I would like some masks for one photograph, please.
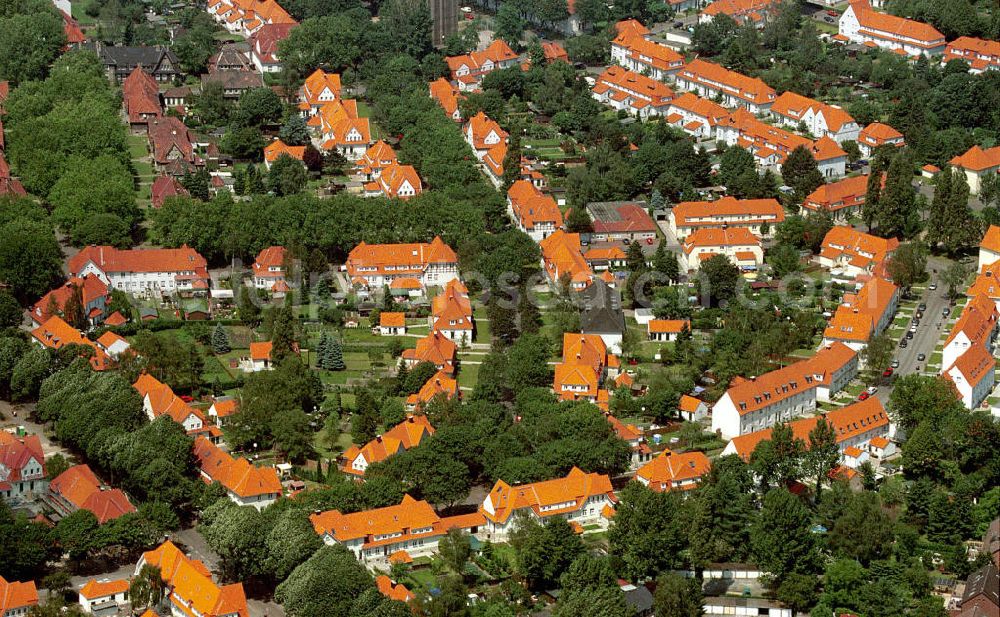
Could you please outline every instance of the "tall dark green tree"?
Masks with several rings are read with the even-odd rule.
[[[326,356],[323,363],[323,368],[328,370],[337,371],[342,371],[346,369],[346,365],[344,361],[342,346],[338,337],[331,337],[328,344]]]
[[[823,183],[823,177],[811,152],[804,146],[798,146],[789,154],[781,168],[782,177],[786,185],[794,188],[796,200],[800,202],[809,194]]]
[[[214,329],[212,335],[211,342],[214,353],[219,355],[227,353],[231,350],[230,341],[223,325],[219,322]]]
[[[913,168],[911,160],[907,153],[903,152],[896,155],[890,164],[886,176],[885,188],[878,200],[876,223],[876,230],[879,236],[886,238],[903,237],[912,230],[913,222],[917,215],[916,204],[916,194],[912,186]]]
[[[816,499],[819,500],[822,484],[828,473],[838,464],[840,453],[837,443],[835,429],[823,416],[809,433],[808,438],[808,448],[803,457],[803,467],[807,473],[815,477],[816,485]]]
[[[760,514],[750,530],[751,551],[755,562],[772,575],[778,584],[791,573],[808,574],[815,573],[820,563],[815,537],[811,530],[811,514],[800,499],[783,488],[770,490],[765,496]]]
[[[652,262],[654,270],[668,278],[672,282],[676,282],[679,277],[680,271],[676,253],[666,250],[665,242],[661,241],[658,246],[654,254]]]

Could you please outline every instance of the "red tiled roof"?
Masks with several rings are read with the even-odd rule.
[[[177,160],[183,161],[189,164],[199,164],[199,159],[195,156],[192,136],[189,130],[180,119],[170,116],[152,119],[148,122],[148,134],[149,140],[152,145],[153,157],[156,164],[165,165]]]
[[[217,481],[231,492],[244,499],[253,497],[271,495],[281,496],[282,487],[274,467],[258,467],[243,458],[234,458],[204,437],[195,437],[193,451],[202,473],[213,481]]]
[[[817,189],[807,196],[803,204],[804,208],[812,210],[824,210],[832,212],[848,207],[857,207],[863,205],[867,189],[868,175],[851,176],[835,182],[820,185]]]
[[[601,75],[597,77],[595,89],[600,86],[613,89],[618,96],[617,100],[622,100],[626,97],[630,96],[651,105],[658,106],[666,105],[675,95],[673,91],[663,83],[641,74],[615,65],[608,67]]]
[[[128,591],[130,583],[125,579],[118,579],[107,581],[99,581],[95,579],[90,579],[79,591],[80,595],[90,600],[125,593]]]
[[[995,371],[996,361],[985,345],[974,344],[957,358],[951,367],[945,370],[944,374],[950,378],[952,369],[957,369],[970,387],[974,387]]]
[[[100,525],[125,514],[137,511],[120,489],[106,489],[87,465],[77,465],[68,469],[50,482],[49,490],[67,501],[76,508],[91,511]]]
[[[154,181],[151,188],[151,201],[154,208],[161,208],[166,198],[176,196],[189,196],[189,192],[180,183],[177,178],[167,175],[160,175]]]
[[[772,226],[785,220],[784,210],[779,202],[774,199],[755,199],[739,200],[729,195],[713,202],[682,202],[673,207],[673,212],[677,227],[708,226],[716,226],[721,223],[723,217],[741,217],[738,222],[730,222],[730,226],[757,224],[764,221],[769,222]]]
[[[203,273],[207,279],[207,260],[194,250],[186,246],[175,249],[138,249],[120,250],[110,246],[89,245],[67,261],[72,274],[79,275],[88,263],[92,263],[104,273],[134,273],[157,272],[178,273],[187,272]]]
[[[21,582],[15,581],[8,581],[0,575],[0,615],[13,614],[19,609],[24,609],[38,604],[39,599],[36,587],[34,581]]]
[[[358,276],[379,275],[387,273],[391,275],[413,275],[422,273],[431,263],[457,263],[457,257],[454,251],[443,242],[439,237],[435,237],[431,243],[395,244],[369,244],[362,242],[349,253],[346,265],[349,276]]]
[[[973,171],[981,172],[996,167],[1000,167],[1000,145],[984,150],[979,145],[975,145],[963,154],[950,159],[949,164]]]
[[[33,460],[39,464],[43,477],[45,473],[45,460],[40,438],[36,435],[29,435],[22,438],[16,437],[5,431],[0,431],[0,467],[6,468],[7,474],[3,481],[8,482],[19,482],[25,479],[23,472],[28,463]]]
[[[813,430],[821,417],[825,417],[833,427],[837,443],[841,443],[866,432],[888,426],[890,421],[887,413],[877,397],[870,398],[829,412],[823,416],[816,416],[793,420],[787,424],[792,429],[793,437],[802,440],[808,448],[809,432]],[[760,442],[772,439],[772,428],[734,437],[732,441],[738,455],[747,461]]]
[[[695,59],[682,68],[677,77],[697,82],[709,84],[714,88],[716,84],[721,84],[736,91],[735,96],[759,105],[774,101],[776,95],[775,90],[759,79],[749,77],[727,69],[719,65],[699,59]]]
[[[448,116],[452,116],[458,110],[460,102],[464,97],[450,82],[442,77],[434,81],[429,83],[430,96],[436,100]]]
[[[566,477],[522,485],[510,485],[502,481],[498,481],[480,507],[480,511],[487,519],[499,523],[504,523],[519,510],[531,509],[538,517],[560,516],[577,509],[590,497],[605,496],[613,502],[616,502],[609,477],[601,474],[585,472],[574,466]],[[562,506],[555,509],[551,506]]]
[[[152,551],[143,552],[142,561],[147,564],[159,568],[162,580],[168,588],[174,609],[179,611],[178,606],[190,607],[190,613],[183,612],[191,617],[198,614],[202,617],[219,617],[228,616],[249,617],[244,590],[241,583],[220,586],[214,583],[210,572],[203,562],[189,558],[168,540]]]
[[[858,141],[872,147],[876,147],[888,143],[892,140],[902,140],[904,135],[890,126],[879,122],[873,122],[861,130],[859,134]]]
[[[697,481],[711,470],[711,463],[705,454],[700,452],[675,453],[666,449],[662,453],[638,469],[636,473],[637,477],[645,479],[652,490],[658,492],[670,491],[672,482]],[[691,484],[692,489],[697,484]]]
[[[944,44],[945,37],[934,27],[925,23],[875,11],[871,7],[868,0],[851,0],[850,7],[853,11],[863,32],[879,35],[883,35],[894,40],[911,39],[915,41],[908,41],[909,44],[924,47],[930,47],[936,44]]]
[[[84,336],[81,332],[71,326],[58,316],[52,316],[39,327],[32,330],[31,335],[38,342],[49,349],[60,349],[68,345],[79,345],[92,348],[94,352],[89,361],[92,368],[98,372],[110,368],[111,361],[107,354],[92,341]]]
[[[150,118],[161,116],[161,110],[158,85],[154,78],[138,66],[126,78],[122,84],[123,101],[126,113],[131,123],[144,122]]]
[[[552,223],[556,229],[561,227],[563,222],[561,213],[554,199],[538,190],[531,182],[524,180],[518,180],[512,184],[507,193],[514,215],[525,229],[532,230],[537,223]]]
[[[876,326],[889,307],[898,290],[896,286],[882,278],[873,277],[861,289],[852,302],[840,305],[824,331],[824,339],[866,342],[871,337]]]
[[[66,303],[73,294],[75,288],[79,288],[81,292],[81,303],[83,307],[102,297],[107,297],[109,293],[108,287],[97,275],[88,274],[83,277],[71,277],[60,286],[50,291],[33,305],[31,313],[33,318],[40,323],[43,323],[53,316],[49,309],[53,308],[60,313],[65,310]]]

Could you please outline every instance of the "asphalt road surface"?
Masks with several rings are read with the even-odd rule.
[[[923,370],[935,349],[936,344],[942,336],[947,325],[947,319],[942,314],[943,309],[951,305],[946,296],[946,286],[942,285],[933,272],[936,268],[939,274],[947,265],[947,261],[932,257],[928,261],[928,267],[931,271],[930,283],[937,283],[937,290],[926,289],[919,301],[927,305],[922,318],[913,338],[908,341],[908,345],[905,349],[897,347],[894,357],[900,362],[900,366],[895,370],[896,375],[905,375]],[[916,357],[921,353],[925,355],[925,360],[919,362]]]

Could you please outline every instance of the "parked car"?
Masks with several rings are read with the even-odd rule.
[[[917,360],[919,361],[923,361],[926,359],[926,355],[923,353],[919,353],[917,356]]]
[[[647,245],[653,245],[654,243],[654,238],[647,238],[646,241]]]
[[[866,391],[864,391],[858,396],[858,400],[860,401],[864,401],[868,399],[871,395]]]
[[[673,27],[678,29],[683,28],[684,24],[682,21],[678,20],[673,23]]]
[[[921,312],[926,310],[926,303],[920,303],[918,306],[918,310],[921,311]]]
[[[867,391],[869,395],[873,395],[878,392],[878,388],[875,386],[871,386],[869,387],[868,387],[866,391]]]
[[[928,288],[929,290],[933,290],[932,291],[937,289],[937,284],[935,283],[931,283]]]
[[[906,348],[908,345],[907,339],[905,338],[901,340],[899,346],[902,348]]]
[[[910,331],[908,331],[905,336],[905,340],[912,340],[912,339],[914,335],[914,331],[912,330]]]
[[[894,372],[894,367],[890,367],[884,370],[882,375],[887,378],[892,376]]]
[[[898,359],[897,360],[893,360],[890,367],[894,369],[899,367],[900,363]]]

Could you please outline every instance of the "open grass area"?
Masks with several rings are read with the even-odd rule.
[[[458,376],[459,388],[474,388],[478,381],[479,370],[481,365],[477,364],[462,363]]]
[[[139,158],[148,155],[148,142],[147,138],[141,135],[127,135],[127,141],[131,158]]]
[[[96,25],[96,20],[85,13],[85,2],[71,2],[71,10],[72,16],[80,25],[85,27],[88,26]]]

